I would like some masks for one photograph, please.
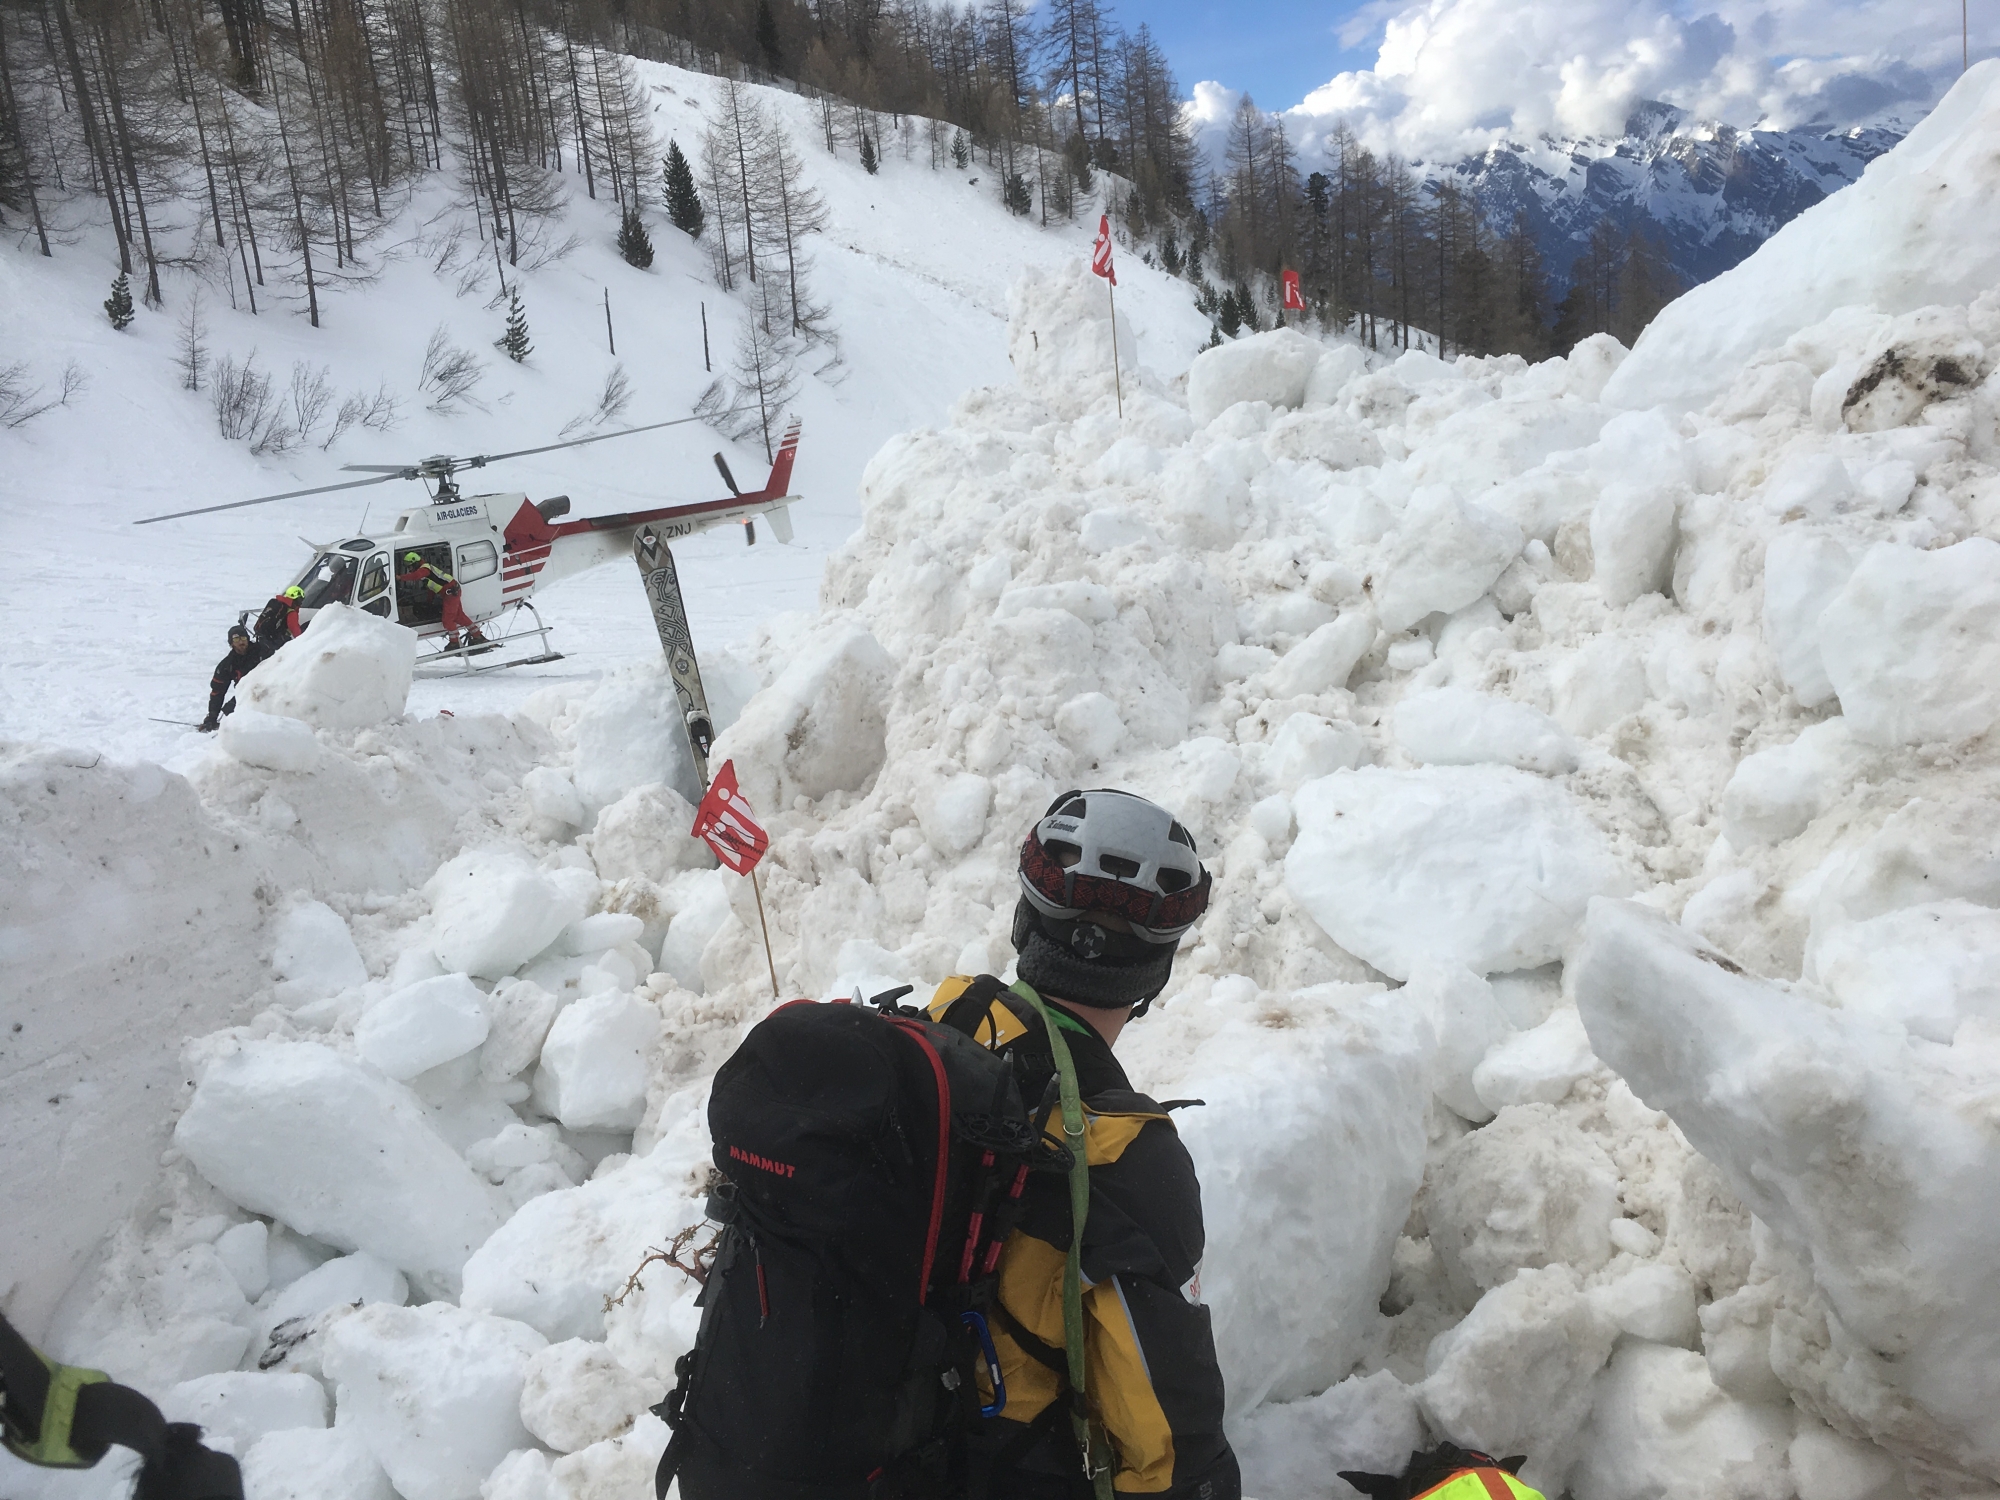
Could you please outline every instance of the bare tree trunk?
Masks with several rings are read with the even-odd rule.
[[[119,83],[107,28],[101,24],[98,29],[98,47],[110,100],[118,143],[129,180],[139,223],[147,266],[147,278],[144,299],[149,306],[159,307],[163,300],[159,283],[157,262],[131,134],[123,106],[123,92]]]
[[[85,136],[87,150],[95,165],[103,187],[118,248],[121,271],[129,275],[132,267],[129,241],[117,192],[116,179],[99,135],[83,65],[65,0],[51,0],[78,103],[78,109]]]
[[[296,168],[291,149],[282,103],[283,87],[274,70],[271,93],[294,210],[308,295],[310,324],[317,329],[320,325],[315,281],[310,251],[310,240],[303,214],[303,207]]]
[[[15,147],[22,164],[23,178],[28,195],[41,255],[51,258],[51,251],[41,215],[34,181],[32,165],[27,151],[18,102],[12,81],[11,67],[6,49],[5,23],[0,21],[0,88],[4,91]]]

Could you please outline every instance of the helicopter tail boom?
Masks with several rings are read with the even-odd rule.
[[[642,525],[650,525],[666,540],[689,536],[719,524],[747,521],[758,514],[779,513],[773,529],[788,540],[790,518],[781,514],[791,497],[787,493],[799,440],[800,425],[795,421],[788,429],[773,464],[765,487],[758,491],[704,502],[555,522],[532,503],[524,503],[505,527],[506,555],[503,565],[503,595],[509,599],[525,597],[531,589],[630,552],[632,534]]]

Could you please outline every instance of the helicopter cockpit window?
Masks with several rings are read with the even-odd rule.
[[[363,568],[360,583],[358,602],[364,604],[385,591],[388,584],[387,554],[377,553],[367,561]]]
[[[356,558],[334,554],[320,554],[296,582],[304,592],[299,604],[302,609],[316,609],[332,602],[346,603],[351,601],[358,565]]]
[[[497,550],[491,541],[479,541],[460,546],[458,550],[458,565],[456,576],[461,584],[484,578],[493,574],[498,568]]]

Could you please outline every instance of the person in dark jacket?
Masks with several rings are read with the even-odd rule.
[[[264,606],[254,625],[256,643],[263,657],[267,658],[288,641],[297,637],[303,628],[299,618],[300,601],[303,597],[303,589],[294,584],[280,591]]]
[[[229,691],[265,659],[265,654],[255,643],[246,629],[240,623],[231,626],[228,632],[229,652],[218,664],[211,680],[211,693],[206,717],[197,727],[203,732],[213,732],[218,728],[221,716],[234,710],[234,702],[224,703]]]
[[[1014,937],[1022,986],[1032,986],[1066,1041],[1084,1106],[1091,1195],[1082,1247],[1087,1407],[1108,1439],[1114,1493],[1179,1500],[1241,1500],[1240,1470],[1223,1430],[1224,1388],[1199,1277],[1205,1238],[1198,1179],[1168,1110],[1132,1087],[1112,1048],[1122,1030],[1166,985],[1178,940],[1207,905],[1210,880],[1196,857],[1193,838],[1162,808],[1129,793],[1098,789],[1058,797],[1024,843]],[[994,1333],[1007,1399],[986,1441],[991,1500],[1091,1500],[1070,1418],[1062,1287],[1072,1219],[1067,1181],[1061,1174],[1036,1173],[1029,1181],[1022,1217],[1001,1258]],[[1055,1072],[1041,1016],[1017,989],[995,995],[979,1039],[1020,1057],[1024,1089]],[[927,1009],[937,1019],[981,982],[956,976],[941,986]]]

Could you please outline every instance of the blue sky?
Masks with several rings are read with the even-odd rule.
[[[1661,99],[1699,117],[1748,127],[1843,129],[1872,123],[1908,127],[1960,72],[1959,6],[1942,0],[1665,0],[1113,0],[1120,25],[1149,24],[1193,101],[1191,117],[1199,134],[1223,130],[1243,89],[1267,110],[1294,110],[1301,139],[1313,123],[1343,119],[1372,147],[1413,157],[1481,151],[1495,139],[1600,138],[1619,134],[1636,102]],[[2000,2],[1980,0],[1971,7],[1971,53],[1975,60],[2000,50]]]
[[[1339,31],[1364,5],[1358,0],[1164,0],[1127,0],[1115,8],[1120,22],[1129,27],[1147,23],[1167,55],[1184,90],[1207,78],[1247,91],[1266,109],[1287,109],[1343,70],[1371,68],[1379,31],[1372,28],[1353,49],[1342,48]]]

